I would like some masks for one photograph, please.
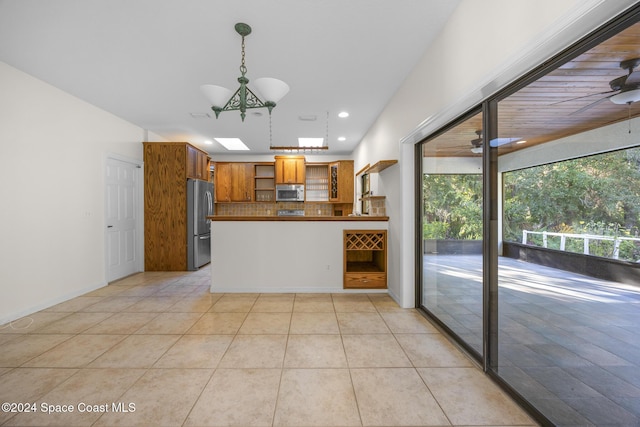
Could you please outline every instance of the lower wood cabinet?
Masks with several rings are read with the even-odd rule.
[[[344,289],[383,289],[387,288],[387,277],[386,273],[345,273],[344,284]]]
[[[387,230],[343,230],[343,250],[344,276],[343,287],[346,289],[383,289],[387,288]]]

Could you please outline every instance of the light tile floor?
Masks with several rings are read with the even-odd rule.
[[[0,327],[0,402],[13,402],[20,412],[0,411],[0,424],[15,426],[54,425],[67,426],[362,426],[532,426],[536,423],[414,309],[401,309],[387,294],[210,294],[208,269],[195,272],[138,274]]]

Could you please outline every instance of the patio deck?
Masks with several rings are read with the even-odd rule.
[[[606,281],[512,259],[500,257],[499,262],[499,349],[498,374],[557,425],[571,426],[575,425],[640,426],[640,285]],[[478,255],[425,255],[423,304],[479,352],[482,348],[482,258]]]

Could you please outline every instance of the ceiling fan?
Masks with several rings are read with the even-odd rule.
[[[499,147],[503,145],[510,144],[515,142],[519,144],[526,142],[522,138],[518,137],[500,137],[492,139],[488,142],[491,147]],[[483,153],[483,140],[482,129],[475,131],[477,138],[471,140],[471,152],[477,154]]]
[[[437,152],[445,153],[455,157],[461,154],[467,156],[469,151],[475,154],[481,154],[483,151],[482,144],[483,146],[482,130],[476,130],[477,138],[470,140],[470,147],[468,144],[455,146],[446,146],[436,149]]]
[[[467,152],[470,151],[474,154],[482,154],[484,143],[482,128],[475,131],[477,137],[470,140],[470,146],[468,145],[448,147],[442,147],[442,149],[436,149],[437,151],[449,153],[454,157],[459,154],[469,153]],[[520,144],[526,142],[525,140],[519,137],[501,137],[492,139],[488,144],[492,147],[499,147],[503,145],[514,143]],[[457,150],[452,153],[451,150]]]
[[[608,95],[597,100],[571,113],[570,115],[579,114],[608,99],[615,104],[630,104],[634,102],[640,101],[640,71],[633,71],[640,63],[640,58],[633,58],[620,62],[620,68],[627,70],[627,74],[614,79],[609,82],[611,90],[603,92],[587,95],[558,102],[551,105],[599,95]]]
[[[475,133],[477,134],[477,138],[471,140],[470,142],[472,146],[471,148],[471,152],[475,154],[479,154],[483,152],[483,143],[482,130],[480,129],[481,130],[476,130]]]

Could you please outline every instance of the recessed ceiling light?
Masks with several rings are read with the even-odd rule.
[[[250,149],[238,138],[213,138],[222,145],[228,150],[233,151],[246,151]]]
[[[208,145],[212,145],[214,143],[210,140],[206,140],[205,139],[204,144]]]
[[[342,142],[346,140],[346,137],[342,136],[340,136],[339,138],[338,136],[338,141]]]
[[[338,113],[338,117],[343,118],[349,117],[349,113],[345,111]]]
[[[324,139],[325,138],[298,138],[299,146],[300,147],[320,147],[323,145]]]

